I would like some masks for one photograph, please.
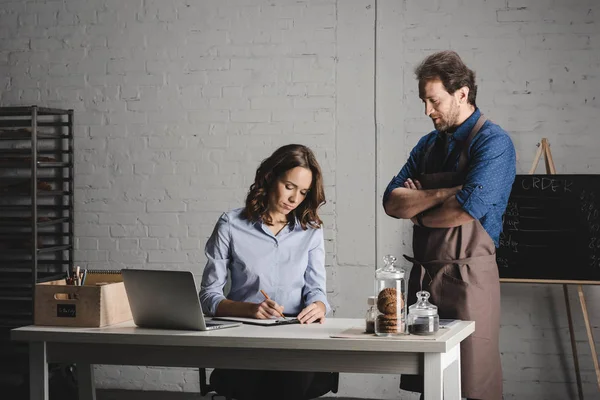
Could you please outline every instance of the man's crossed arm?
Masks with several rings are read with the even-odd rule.
[[[473,220],[472,216],[466,212],[458,202],[455,196],[457,192],[461,190],[461,186],[451,188],[431,189],[423,190],[420,181],[409,179],[404,183],[404,187],[397,188],[392,191],[384,206],[386,213],[394,218],[410,219],[416,224],[432,228],[446,228],[462,225]]]

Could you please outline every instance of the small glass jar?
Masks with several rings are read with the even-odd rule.
[[[385,266],[376,270],[375,277],[375,282],[377,298],[377,317],[375,323],[375,333],[379,336],[397,336],[406,334],[406,291],[405,270],[395,265],[396,257],[391,255],[387,255],[383,258]]]
[[[417,302],[409,307],[408,322],[408,330],[410,334],[421,335],[431,335],[435,333],[439,330],[439,318],[437,306],[432,304],[427,300],[430,296],[429,292],[425,291],[420,291],[416,293],[417,298]]]
[[[376,308],[377,300],[377,296],[369,296],[367,304],[368,302],[369,307],[366,314],[365,321],[366,324],[365,329],[365,333],[371,334],[375,334],[375,321],[377,317],[377,306]]]

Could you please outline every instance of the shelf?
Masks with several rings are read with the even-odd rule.
[[[50,246],[45,246],[37,249],[38,254],[39,253],[46,253],[58,251],[69,250],[71,247],[71,245],[52,245]]]
[[[22,230],[24,231],[13,232],[11,233],[3,231],[0,231],[0,243],[8,243],[23,242],[31,237],[31,231]],[[38,241],[46,241],[49,239],[62,239],[68,237],[70,237],[70,233],[66,232],[40,231],[37,232]]]
[[[2,278],[2,281],[0,281],[0,292],[4,289],[8,289],[31,288],[31,282],[27,283],[25,283],[26,278],[27,279],[31,279],[30,275],[29,277],[26,277],[18,279],[13,278],[9,279],[5,277]]]
[[[16,232],[11,236],[6,236],[6,232],[0,232],[0,243],[6,247],[0,248],[0,251],[11,250],[11,249],[18,250],[23,249],[30,250],[30,232]],[[41,242],[40,250],[48,247],[68,245],[63,242],[63,239],[71,237],[70,233],[54,232],[38,232],[38,246]],[[61,241],[58,243],[51,243],[54,241]],[[13,244],[12,248],[7,246]]]
[[[0,169],[10,168],[22,169],[31,168],[31,161],[14,161],[6,162],[0,159]],[[36,164],[38,168],[67,168],[73,165],[69,162],[50,162],[38,161]]]
[[[13,342],[18,345],[9,345],[10,341],[6,346],[0,346],[0,366],[4,371],[9,373],[12,375],[19,375],[18,371],[25,372],[27,371],[28,361],[28,345],[25,343]],[[14,383],[15,376],[5,382],[0,381],[0,388],[2,388],[2,384],[10,383]],[[7,399],[14,400],[14,398],[9,396]],[[11,339],[8,337],[7,342]]]
[[[33,325],[33,320],[31,317],[27,318],[18,319],[2,318],[0,315],[0,328],[11,329],[29,325]]]
[[[55,252],[58,251],[69,250],[71,246],[69,245],[50,245],[48,246],[43,246],[37,249],[38,254]],[[12,255],[26,253],[28,253],[32,250],[29,248],[18,248],[14,249],[3,249],[1,253]]]
[[[63,115],[67,115],[73,112],[73,110],[60,109],[43,107],[33,106],[19,106],[15,107],[4,107],[0,108],[0,116],[14,116],[31,115],[34,109],[37,109],[38,116]]]
[[[17,302],[29,303],[34,299],[32,299],[30,294],[31,290],[29,290],[29,296],[25,295],[19,296],[10,296],[2,295],[0,292],[0,302],[8,302],[6,301]],[[4,315],[8,314],[12,314],[8,312]],[[2,313],[1,309],[0,313]],[[16,314],[19,315],[21,314]]]
[[[27,284],[31,286],[31,272],[24,272],[10,273],[4,272],[0,267],[0,287],[8,287],[13,284]],[[64,278],[66,276],[66,272],[38,272],[37,282],[40,283]]]
[[[73,145],[74,138],[73,111],[33,106],[0,107],[0,183],[0,272],[0,392],[4,396],[3,388],[6,383],[21,380],[25,389],[27,382],[17,374],[21,369],[27,373],[28,346],[10,340],[10,329],[33,324],[35,283],[65,278],[67,270],[73,265],[74,247],[73,227],[74,209],[73,199],[74,189],[73,164],[75,159]],[[34,241],[39,248],[34,248]]]
[[[0,309],[0,318],[6,319],[6,316],[24,317],[28,317],[32,315],[32,311],[26,310],[8,310],[1,308]]]
[[[31,211],[31,205],[0,205],[0,211],[6,210],[17,211]],[[57,205],[39,205],[36,207],[40,210],[54,211],[59,210],[69,210],[71,206]]]
[[[20,346],[0,346],[0,365],[4,362],[10,365],[15,358],[26,358],[23,360],[22,359],[20,363],[27,364],[22,362],[24,361],[27,361],[28,347],[27,343],[23,343],[15,342],[21,344]],[[8,337],[7,341],[11,339]]]
[[[28,268],[30,270],[32,266],[32,260],[13,259],[3,258],[0,257],[0,261],[2,262],[2,266],[0,266],[0,274],[5,273],[21,273]],[[70,264],[68,260],[38,260],[38,269],[43,268],[58,268],[61,266],[68,265]],[[45,271],[41,271],[42,273],[46,273]],[[41,272],[38,270],[38,274]]]
[[[0,149],[0,158],[5,156],[24,155],[31,155],[31,149],[27,148],[11,149]],[[59,150],[39,149],[37,153],[40,154],[50,154],[54,155],[59,154],[67,155],[71,152],[64,150]]]
[[[25,140],[30,141],[32,136],[30,132],[23,133],[15,132],[10,132],[6,130],[0,130],[0,140]],[[68,139],[72,136],[65,134],[57,134],[38,132],[35,138],[45,140],[54,139],[52,140],[61,139]],[[0,120],[0,128],[5,127],[28,127],[32,125],[25,122],[27,121],[21,121],[17,122],[13,121],[4,121]],[[68,123],[38,123],[38,126],[43,127],[67,127]]]
[[[7,342],[11,340],[10,335],[10,331],[2,330],[0,333],[0,354],[5,354],[9,353],[18,354],[27,354],[28,343],[24,342],[12,342],[18,346],[8,346]]]
[[[30,185],[31,181],[31,177],[24,177],[26,176],[18,177],[12,176],[10,177],[0,177],[0,191],[11,186],[16,185],[26,185],[24,184]],[[64,177],[37,177],[38,183],[45,182],[51,182],[66,181],[70,178]]]
[[[70,191],[66,191],[54,190],[46,191],[42,190],[37,192],[38,197],[64,196],[70,195],[71,193]],[[0,191],[0,194],[4,197],[31,197],[30,191]]]
[[[25,307],[29,307],[32,300],[32,294],[33,296],[31,285],[28,287],[24,287],[17,290],[9,290],[0,288],[0,304],[4,303],[5,304],[9,302],[12,304],[20,303]]]
[[[31,218],[15,217],[0,217],[0,228],[5,227],[31,227]],[[37,227],[44,227],[62,223],[66,223],[69,222],[69,218],[64,217],[62,218],[52,218],[48,220],[41,220],[38,217]]]
[[[29,177],[0,177],[0,195],[27,195],[31,194],[32,179]],[[71,188],[73,183],[71,176],[65,177],[37,177],[37,188],[36,193],[41,194],[45,193],[65,191],[65,184],[71,185],[68,187]]]
[[[33,319],[33,312],[24,310],[8,310],[0,309],[0,319],[6,323],[12,322],[14,324],[18,324],[24,321],[29,321]],[[31,308],[31,304],[22,306],[25,307]]]
[[[11,329],[19,327],[33,324],[33,319],[30,312],[28,315],[23,315],[16,318],[12,318],[0,315],[0,328],[6,328]]]

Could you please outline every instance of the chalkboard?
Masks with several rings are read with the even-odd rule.
[[[553,280],[586,281],[580,283],[600,283],[600,175],[517,175],[512,190],[503,220],[503,228],[497,253],[497,262],[501,278],[532,280]]]

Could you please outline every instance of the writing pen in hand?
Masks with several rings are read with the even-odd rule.
[[[265,293],[267,292],[263,292],[265,291],[261,289],[260,291],[263,296],[268,300],[270,300],[270,297]],[[283,318],[285,318],[285,317],[282,313],[277,310],[276,310],[279,315]]]

